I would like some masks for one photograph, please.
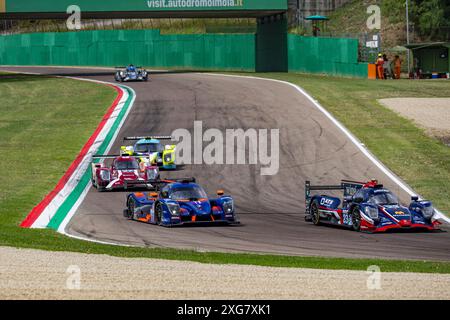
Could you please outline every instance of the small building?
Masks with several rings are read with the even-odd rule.
[[[413,72],[416,72],[420,68],[422,77],[429,78],[433,77],[445,78],[450,71],[450,60],[449,58],[450,42],[435,42],[433,43],[425,43],[411,44],[404,46],[412,51],[412,59],[411,63],[413,68]]]

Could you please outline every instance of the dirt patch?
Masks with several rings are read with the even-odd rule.
[[[54,252],[0,247],[0,299],[196,299],[421,299],[450,299],[450,275],[436,274],[390,273],[382,273],[380,277],[381,289],[374,290],[368,289],[367,283],[374,283],[369,277],[371,273],[360,271],[339,271],[230,265],[213,265],[188,262],[147,259],[135,259],[119,258],[102,255],[91,255],[74,253]],[[79,290],[77,277],[73,274],[80,271]]]
[[[444,142],[445,144],[450,145],[450,98],[393,98],[379,100],[380,103],[404,117],[414,121],[416,124],[425,129],[428,134]]]

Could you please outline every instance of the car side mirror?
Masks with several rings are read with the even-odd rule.
[[[218,190],[217,193],[218,196],[223,196],[224,195],[224,191],[222,190]]]
[[[419,200],[419,197],[417,196],[412,196],[411,199],[414,203],[415,202]]]
[[[167,199],[169,196],[167,191],[162,191],[161,194],[162,198]]]
[[[157,198],[158,197],[158,193],[157,192],[153,192],[149,194],[151,198]]]

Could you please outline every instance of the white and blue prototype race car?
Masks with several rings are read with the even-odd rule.
[[[138,81],[148,81],[148,72],[144,69],[141,67],[135,67],[134,65],[130,65],[126,67],[116,67],[115,79],[117,82]]]

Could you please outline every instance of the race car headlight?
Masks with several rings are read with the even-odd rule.
[[[425,218],[429,219],[433,217],[434,213],[434,207],[432,206],[427,206],[422,209],[422,213]]]
[[[180,215],[181,209],[179,205],[175,203],[168,203],[167,206],[171,215],[173,216],[177,216]]]
[[[122,70],[120,73],[121,78],[122,77],[126,76],[125,75],[125,74]]]
[[[366,215],[367,215],[371,218],[374,219],[378,219],[379,215],[378,210],[377,208],[369,207],[365,207],[365,211]]]
[[[230,214],[234,212],[234,201],[232,200],[226,200],[225,202],[224,200],[223,207],[225,214]]]
[[[164,158],[164,161],[167,162],[171,162],[172,160],[172,154],[170,153],[171,154],[166,154]]]
[[[101,170],[99,174],[102,181],[110,181],[110,172],[105,170]]]

